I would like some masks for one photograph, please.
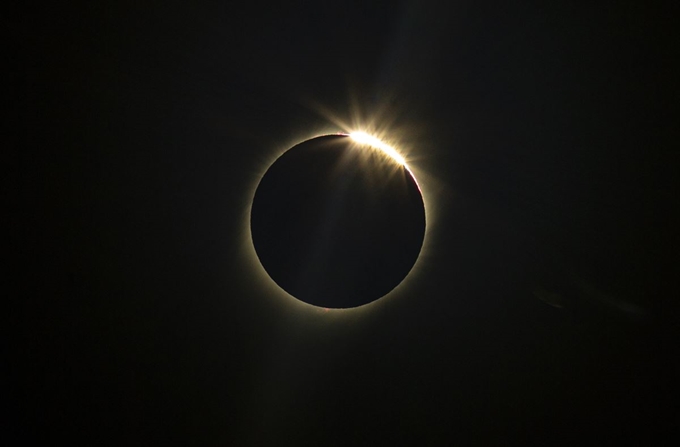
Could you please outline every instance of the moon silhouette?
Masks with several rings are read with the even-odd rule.
[[[422,246],[425,232],[425,207],[418,184],[405,163],[390,147],[362,134],[358,137],[342,134],[317,137],[300,143],[287,151],[270,166],[257,187],[251,209],[251,234],[256,253],[262,265],[273,281],[292,296],[311,305],[329,308],[349,308],[363,305],[383,297],[401,283],[415,264]]]

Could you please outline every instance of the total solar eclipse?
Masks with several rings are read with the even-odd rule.
[[[366,134],[358,133],[319,136],[297,144],[277,159],[264,174],[256,190],[251,209],[251,235],[256,254],[265,270],[276,284],[295,298],[315,306],[330,308],[348,308],[360,306],[381,298],[401,283],[411,270],[419,255],[425,234],[425,207],[418,183],[403,159],[393,148]]]

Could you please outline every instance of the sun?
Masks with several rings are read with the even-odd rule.
[[[395,149],[379,139],[359,130],[358,132],[351,132],[349,135],[353,140],[361,144],[365,144],[380,150],[398,163],[406,168],[408,168],[406,161]]]

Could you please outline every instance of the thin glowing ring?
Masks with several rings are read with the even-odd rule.
[[[418,272],[422,266],[423,253],[428,246],[432,209],[431,205],[424,194],[416,177],[406,160],[395,148],[385,143],[381,140],[362,131],[354,131],[348,133],[340,132],[319,134],[290,145],[287,149],[278,155],[257,178],[249,195],[248,205],[245,210],[244,231],[246,242],[243,247],[245,256],[249,259],[253,269],[261,278],[260,284],[264,285],[271,292],[277,291],[288,297],[287,301],[301,309],[303,308],[327,311],[329,310],[302,301],[291,295],[274,282],[262,265],[254,248],[250,223],[252,204],[259,183],[268,170],[278,159],[281,155],[297,145],[316,138],[333,135],[348,136],[358,143],[366,145],[380,150],[407,170],[413,179],[422,196],[425,212],[425,232],[422,246],[418,257],[406,277],[393,289],[385,295],[369,303],[357,307],[347,308],[333,308],[333,312],[345,311],[350,312],[374,306],[379,302],[403,289],[417,277]]]

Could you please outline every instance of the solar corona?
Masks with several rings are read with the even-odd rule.
[[[280,156],[267,170],[257,186],[250,213],[250,233],[257,258],[268,275],[281,289],[301,301],[314,306],[329,308],[354,308],[370,303],[388,294],[400,284],[413,268],[422,247],[425,233],[425,206],[419,186],[404,157],[390,145],[364,132],[318,136],[295,145]]]

